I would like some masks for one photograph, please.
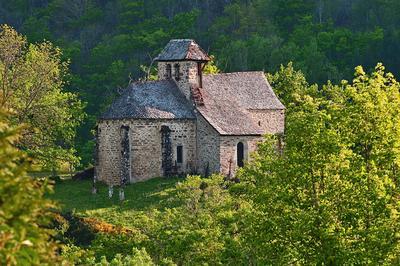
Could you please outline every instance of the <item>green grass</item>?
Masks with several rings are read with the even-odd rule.
[[[104,185],[99,185],[97,194],[93,195],[91,192],[92,183],[90,180],[80,181],[66,180],[56,183],[54,187],[54,194],[49,195],[50,198],[58,202],[63,211],[74,211],[76,214],[87,217],[94,217],[116,225],[129,226],[131,221],[138,215],[151,209],[163,210],[167,207],[176,207],[179,203],[176,196],[175,185],[180,181],[184,180],[181,178],[157,178],[146,181],[128,185],[125,190],[125,201],[120,202],[118,196],[118,189],[114,188],[114,193],[113,198],[108,199],[108,187]]]

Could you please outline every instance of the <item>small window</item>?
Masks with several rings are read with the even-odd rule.
[[[241,142],[240,141],[237,145],[237,166],[239,167],[243,167],[244,165],[244,144]]]
[[[171,79],[172,77],[172,69],[171,64],[167,64],[166,69],[166,77],[167,79]]]
[[[261,121],[258,121],[258,126],[261,126]]]
[[[179,80],[180,78],[180,66],[179,64],[175,64],[174,67],[175,80]]]
[[[183,146],[177,146],[177,163],[183,163]]]

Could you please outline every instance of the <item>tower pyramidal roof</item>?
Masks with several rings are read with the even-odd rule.
[[[185,60],[200,61],[209,61],[210,59],[209,55],[192,39],[172,39],[168,43],[159,55],[154,59],[157,61],[181,61]]]

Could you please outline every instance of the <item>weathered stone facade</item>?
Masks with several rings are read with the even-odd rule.
[[[218,132],[199,114],[197,116],[197,146],[198,164],[197,162],[198,170],[198,174],[205,175],[220,172],[220,136]]]
[[[96,176],[98,180],[114,185],[121,185],[125,177],[130,182],[142,181],[155,177],[184,173],[197,173],[203,175],[218,173],[232,177],[256,149],[264,134],[282,134],[284,130],[284,107],[276,97],[262,72],[245,72],[210,75],[202,75],[201,70],[210,57],[192,40],[172,40],[158,57],[158,81],[139,82],[132,84],[121,97],[117,99],[99,120],[97,134]]]
[[[129,182],[143,181],[154,177],[163,176],[163,171],[161,164],[161,126],[168,126],[171,130],[171,134],[173,157],[173,161],[179,173],[191,173],[196,172],[202,175],[210,174],[219,172],[225,175],[234,175],[237,168],[237,143],[242,142],[245,148],[245,160],[249,160],[250,153],[255,152],[258,142],[262,141],[262,137],[258,136],[220,136],[218,133],[203,117],[199,116],[196,123],[190,120],[174,121],[122,120],[100,121],[98,127],[98,133],[100,141],[98,142],[99,152],[98,164],[102,166],[97,169],[98,180],[111,184],[116,185],[120,184],[121,178],[121,169],[120,167],[122,159],[121,148],[121,126],[129,127],[130,152],[131,164],[131,174]],[[177,146],[183,146],[183,163],[177,163]]]
[[[250,113],[255,122],[256,121],[257,121],[257,125],[261,127],[264,132],[272,134],[282,134],[284,131],[284,123],[285,115],[284,110],[249,110]]]
[[[169,79],[174,80],[177,84],[179,88],[188,100],[190,101],[192,100],[191,95],[191,88],[199,86],[199,80],[198,63],[191,61],[173,61],[169,62],[158,62],[158,77],[160,80],[165,79]],[[171,70],[168,75],[167,70],[168,66]]]
[[[237,155],[238,151],[237,148],[239,142],[243,143],[244,147],[244,161],[249,161],[251,153],[255,152],[257,148],[257,144],[262,140],[262,136],[221,136],[220,141],[220,163],[221,167],[219,172],[227,176],[234,176],[238,167]]]
[[[134,182],[146,180],[153,177],[163,176],[161,164],[162,159],[161,154],[161,126],[168,126],[171,130],[172,149],[175,163],[176,159],[176,148],[179,144],[183,146],[183,163],[177,165],[177,172],[190,172],[194,171],[196,154],[196,134],[195,130],[196,126],[195,121],[191,120],[105,120],[99,122],[98,128],[99,140],[98,144],[99,146],[99,168],[97,172],[99,181],[103,181],[107,183],[116,185],[120,184],[121,174],[121,136],[120,131],[122,126],[129,126],[131,173],[130,182]]]

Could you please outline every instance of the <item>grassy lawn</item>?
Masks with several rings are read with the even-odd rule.
[[[114,189],[114,194],[112,199],[108,199],[108,187],[104,185],[98,185],[98,194],[91,194],[91,180],[79,181],[67,180],[59,182],[54,186],[54,194],[49,195],[50,198],[58,202],[63,211],[75,211],[76,214],[87,217],[94,217],[105,221],[115,225],[121,225],[129,227],[130,221],[142,212],[152,209],[162,210],[167,207],[173,207],[179,204],[176,198],[175,184],[184,179],[180,178],[156,178],[145,182],[141,182],[128,185],[125,190],[125,201],[121,203],[118,197],[118,189]]]

